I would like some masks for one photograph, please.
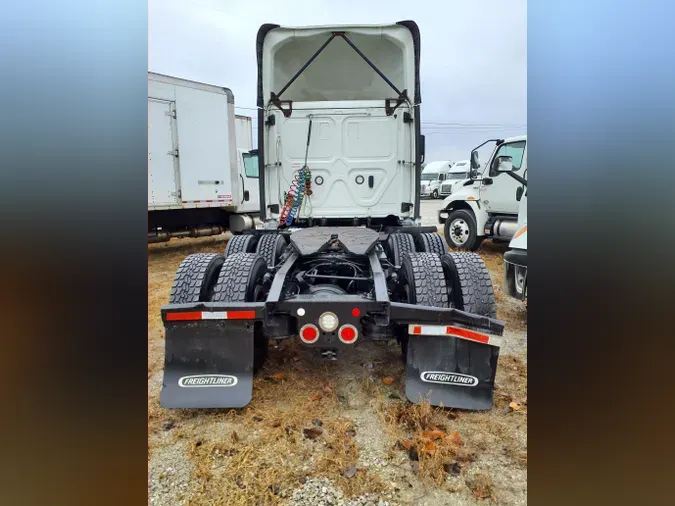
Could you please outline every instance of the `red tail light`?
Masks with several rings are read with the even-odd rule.
[[[346,324],[339,329],[338,336],[341,341],[346,344],[352,344],[357,340],[358,336],[358,330],[352,325]]]
[[[319,329],[315,325],[311,324],[307,324],[300,328],[299,335],[301,340],[307,344],[311,344],[317,341],[319,337]]]

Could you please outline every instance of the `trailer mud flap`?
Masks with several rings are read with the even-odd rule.
[[[411,402],[420,403],[426,399],[431,405],[474,410],[486,410],[492,407],[495,376],[499,352],[499,347],[449,336],[421,335],[411,335],[408,342],[406,361],[406,396]]]
[[[247,405],[252,397],[253,366],[254,356],[254,321],[224,321],[218,322],[196,321],[172,324],[166,331],[165,362],[163,385],[160,397],[161,405],[166,408],[239,408]]]

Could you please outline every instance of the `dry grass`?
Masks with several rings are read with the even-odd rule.
[[[411,461],[411,466],[423,481],[442,486],[448,476],[465,475],[464,469],[477,459],[492,461],[503,461],[508,467],[526,469],[527,465],[526,441],[527,367],[523,359],[513,356],[500,357],[497,379],[498,388],[495,395],[495,403],[492,410],[485,412],[472,412],[432,407],[426,402],[415,404],[407,402],[389,402],[385,396],[383,388],[374,384],[379,400],[377,409],[398,450],[408,455]],[[480,478],[470,474],[465,477],[467,485],[477,498],[494,497],[494,489],[490,476],[484,472]],[[512,401],[520,407],[516,410],[505,409]]]
[[[343,473],[357,462],[358,449],[353,437],[355,433],[352,422],[340,416],[340,401],[333,382],[335,375],[331,370],[331,365],[310,369],[299,357],[297,347],[290,346],[282,354],[274,355],[254,380],[253,400],[246,408],[236,411],[209,410],[203,414],[185,410],[179,412],[178,421],[189,421],[176,432],[176,436],[190,441],[190,458],[194,463],[193,479],[197,484],[198,493],[191,503],[197,505],[226,504],[235,506],[254,505],[279,505],[310,476],[325,476],[341,487],[346,496],[382,491],[386,488],[378,477],[364,470],[358,470],[352,478],[343,477]],[[215,433],[209,429],[221,422],[234,429],[226,436],[222,430]],[[201,419],[198,423],[189,423],[195,416]]]
[[[495,499],[494,492],[494,487],[492,478],[487,474],[483,472],[477,472],[472,476],[468,477],[466,481],[467,485],[471,490],[474,496],[478,499],[489,499],[487,498]]]
[[[448,432],[449,428],[447,416],[441,409],[433,408],[427,403],[415,404],[397,402],[381,407],[382,419],[390,428],[397,441],[397,447],[408,454],[413,467],[422,479],[439,485],[443,483],[448,473],[456,472],[461,466],[471,462],[473,457],[472,453],[465,448],[465,443],[457,431]]]

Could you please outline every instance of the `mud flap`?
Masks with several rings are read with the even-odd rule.
[[[165,361],[163,385],[160,397],[160,404],[166,408],[240,408],[247,405],[252,397],[253,366],[254,356],[254,321],[195,321],[176,323],[166,327]]]
[[[492,408],[494,383],[499,352],[499,347],[447,336],[410,335],[408,340],[406,363],[406,396],[411,402],[419,403],[426,399],[431,405],[474,410],[486,410]]]

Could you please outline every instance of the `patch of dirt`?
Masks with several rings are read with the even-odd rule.
[[[224,251],[225,237],[183,240],[149,246],[148,363],[148,459],[150,504],[278,505],[301,506],[318,504],[333,505],[444,505],[527,504],[527,391],[526,308],[500,294],[503,249],[486,241],[479,252],[490,270],[498,300],[498,317],[506,322],[507,329],[498,367],[494,408],[487,412],[465,412],[408,403],[404,393],[404,367],[397,343],[361,342],[338,357],[338,361],[326,361],[296,340],[286,340],[277,348],[270,346],[268,360],[254,379],[252,403],[240,410],[165,410],[159,405],[165,337],[158,309],[166,302],[175,271],[187,253]],[[400,442],[411,440],[417,451],[416,461]]]

